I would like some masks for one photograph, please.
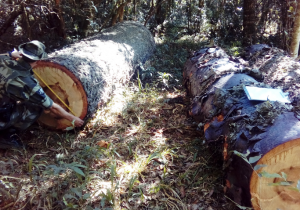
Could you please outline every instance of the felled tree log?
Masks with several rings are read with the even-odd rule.
[[[92,115],[96,111],[99,106],[107,101],[115,89],[122,88],[129,80],[134,73],[137,66],[146,61],[153,52],[155,47],[154,39],[146,27],[136,22],[130,21],[119,23],[100,34],[86,39],[49,54],[49,59],[39,62],[35,70],[40,77],[45,81],[43,82],[37,77],[45,91],[53,100],[61,105],[66,110],[70,112],[48,88],[45,83],[57,94],[72,111],[78,117],[85,119]],[[49,127],[59,129],[63,129],[71,125],[68,121],[61,119],[56,119],[48,114],[43,114],[39,120],[43,124]]]
[[[248,48],[245,57],[248,59],[249,67],[254,69],[263,74],[263,82],[275,88],[279,88],[289,93],[290,99],[296,103],[299,101],[300,91],[300,63],[293,59],[284,51],[280,49],[274,47],[270,47],[266,45],[255,45]]]
[[[203,124],[203,128],[206,141],[223,144],[224,169],[226,173],[226,193],[237,203],[243,206],[251,206],[255,209],[300,209],[300,193],[288,188],[295,188],[300,177],[300,162],[298,156],[300,148],[300,123],[296,116],[293,106],[277,102],[261,102],[248,100],[242,85],[262,87],[270,87],[269,85],[256,81],[265,79],[262,73],[250,67],[246,61],[229,57],[223,50],[216,48],[210,49],[206,48],[196,52],[194,56],[186,62],[184,73],[184,80],[190,95],[193,99],[190,110],[190,115]],[[281,175],[283,171],[287,176],[287,180],[292,182],[290,186],[283,186],[277,183],[285,182],[284,178],[272,178],[258,177],[260,173],[267,176],[265,172],[271,174],[275,173]],[[251,164],[247,163],[241,156],[234,155],[234,150],[236,154],[243,154]],[[254,171],[254,166],[261,164],[267,165]]]

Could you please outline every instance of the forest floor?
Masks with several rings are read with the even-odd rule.
[[[201,48],[201,44],[191,37],[185,40],[175,41],[157,39],[157,49],[153,58],[142,67],[138,78],[130,83],[127,89],[116,93],[105,107],[100,108],[92,120],[81,130],[62,132],[49,131],[35,124],[22,136],[23,141],[30,147],[26,150],[4,150],[0,152],[0,209],[135,209],[147,209],[228,210],[235,209],[235,205],[224,196],[224,183],[222,167],[222,145],[207,145],[204,140],[203,131],[198,129],[198,123],[188,116],[188,109],[190,100],[181,84],[183,66],[190,52]]]

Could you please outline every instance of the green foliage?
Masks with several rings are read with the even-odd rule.
[[[253,168],[251,164],[255,163],[256,162],[261,158],[261,154],[257,156],[253,157],[250,157],[249,160],[247,158],[250,153],[248,150],[246,154],[245,154],[235,151],[233,151],[234,154],[240,157],[250,165],[250,166],[253,170],[260,178],[262,177],[272,179],[281,179],[285,181],[281,181],[270,183],[269,182],[268,186],[290,186],[295,182],[291,181],[288,181],[287,178],[288,178],[286,173],[285,172],[281,172],[281,175],[277,173],[268,173],[268,172],[264,170],[259,173],[255,172],[258,170],[262,168],[268,166],[264,164],[259,164],[257,165]],[[292,187],[288,187],[288,189],[300,192],[300,180],[298,180],[296,188]],[[238,206],[239,208],[244,209],[242,208]]]
[[[171,76],[172,78],[172,75],[168,73],[162,72],[158,72],[158,81],[162,82],[163,85],[167,87],[168,87],[168,82],[170,78]]]
[[[70,123],[73,125],[64,129],[67,131],[74,130],[75,128],[75,120],[74,120]]]
[[[275,183],[270,183],[267,185],[272,186],[289,186],[293,183],[291,182],[277,182]],[[271,177],[266,177],[269,178]]]
[[[114,204],[114,194],[110,191],[112,190],[107,189],[105,194],[104,192],[100,194],[102,197],[101,201],[101,205],[102,209],[104,207],[106,202],[107,202],[112,205]]]
[[[87,168],[87,166],[82,165],[75,162],[69,164],[65,163],[61,163],[59,166],[55,165],[48,165],[47,168],[53,170],[48,171],[48,170],[44,172],[45,174],[60,175],[60,174],[65,172],[69,169],[70,169],[75,172],[75,173],[84,177],[85,175],[81,168]]]
[[[231,44],[233,45],[228,49],[227,53],[230,55],[237,57],[240,56],[241,52],[244,50],[242,46],[240,41],[235,41]]]
[[[114,178],[116,175],[116,162],[114,159],[110,164],[110,178],[111,184],[113,187]]]
[[[271,174],[265,171],[261,171],[263,172],[259,173],[261,177],[270,178],[282,178],[279,174],[275,173],[273,173]]]
[[[257,164],[256,166],[255,164],[254,170],[256,171],[263,167],[264,167],[268,166],[264,164]]]
[[[260,155],[254,157],[250,157],[248,161],[250,164],[257,162],[261,157],[261,153]]]
[[[28,171],[30,175],[30,180],[33,181],[32,176],[32,169],[34,165],[33,162],[35,156],[40,155],[38,154],[34,154],[30,159],[28,163]]]
[[[137,180],[138,176],[136,175],[132,177],[131,178],[129,182],[129,194],[130,194],[134,185],[134,184]]]

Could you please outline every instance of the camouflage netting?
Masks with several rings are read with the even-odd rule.
[[[100,102],[106,102],[114,90],[123,87],[129,80],[134,73],[137,66],[146,61],[153,52],[155,47],[155,43],[153,37],[146,27],[139,23],[131,21],[120,23],[106,30],[102,33],[81,41],[77,43],[67,46],[60,50],[50,54],[48,61],[58,64],[65,67],[73,73],[81,82],[87,95],[88,101],[88,114],[91,114],[95,112]]]

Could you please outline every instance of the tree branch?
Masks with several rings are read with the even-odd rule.
[[[162,1],[158,3],[155,7],[156,8],[151,8],[145,21],[144,26],[146,26],[148,21],[150,20],[150,19],[155,13],[157,9],[162,3],[166,1],[167,0],[162,0]]]
[[[23,7],[21,5],[17,8],[19,9],[14,10],[10,15],[10,16],[5,22],[0,29],[0,35],[1,37],[12,24],[17,18],[20,15],[24,12]]]

